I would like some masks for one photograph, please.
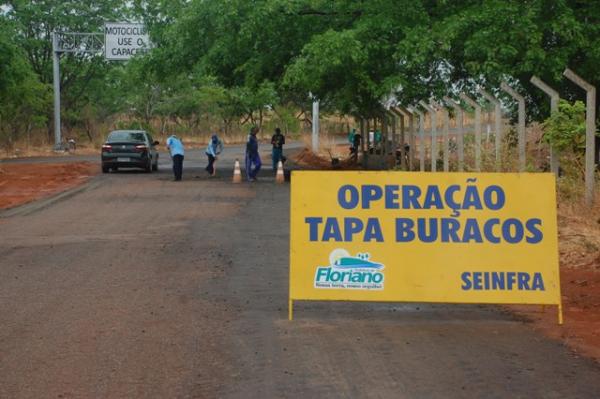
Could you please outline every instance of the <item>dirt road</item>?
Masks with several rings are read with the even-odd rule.
[[[339,303],[297,303],[294,322],[287,321],[289,187],[264,179],[255,184],[230,185],[229,176],[208,180],[199,168],[186,171],[182,183],[174,183],[165,168],[158,174],[123,173],[97,176],[82,192],[46,206],[27,205],[11,216],[0,219],[0,398],[269,398],[366,397],[381,398],[516,397],[531,398],[598,397],[600,390],[600,366],[589,360],[573,356],[560,344],[539,336],[530,327],[493,307]]]

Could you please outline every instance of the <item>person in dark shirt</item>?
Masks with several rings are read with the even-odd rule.
[[[278,162],[281,161],[283,162],[283,148],[282,148],[285,143],[285,136],[281,132],[280,128],[276,128],[275,133],[272,137],[271,143],[272,145],[272,156],[273,170],[275,171],[277,170]]]
[[[256,136],[258,129],[257,127],[252,127],[249,134],[248,139],[246,146],[246,154],[245,161],[246,173],[248,181],[252,182],[257,180],[257,175],[261,168],[262,163],[261,162],[258,150],[258,140]]]
[[[350,149],[352,161],[357,162],[358,158],[358,153],[361,143],[362,139],[361,135],[354,130],[354,135],[352,139],[352,145]]]

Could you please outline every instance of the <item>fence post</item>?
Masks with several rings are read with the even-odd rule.
[[[586,203],[591,206],[594,198],[594,171],[595,167],[594,160],[596,126],[595,122],[596,94],[596,88],[567,67],[563,75],[586,91],[586,140],[585,163],[585,177],[586,193],[585,195]]]
[[[392,137],[391,138],[391,143],[388,145],[391,145],[391,149],[390,151],[394,156],[394,166],[396,165],[395,154],[396,143],[397,127],[396,115],[392,112],[390,112],[391,120],[391,133]],[[385,141],[389,142],[389,138],[387,136]]]
[[[526,168],[526,136],[525,105],[525,100],[523,96],[518,93],[505,82],[501,82],[501,89],[510,95],[514,99],[518,102],[518,135],[519,169],[520,172],[524,172]]]
[[[440,111],[442,112],[443,124],[443,168],[444,172],[448,172],[449,170],[449,115],[448,111],[444,105],[440,103],[435,102],[431,102],[432,105]]]
[[[499,172],[501,168],[501,146],[502,140],[501,117],[501,104],[495,97],[488,93],[479,87],[478,91],[487,101],[494,105],[495,111],[495,155],[496,171]]]
[[[436,173],[437,169],[437,125],[436,110],[422,100],[418,103],[430,114],[431,124],[431,144],[430,148],[431,156],[431,171]]]
[[[368,133],[368,118],[366,121],[365,118],[361,118],[361,126],[360,124],[361,132],[361,143],[362,163],[363,168],[366,169],[366,162],[367,154],[365,150],[366,136]]]
[[[409,125],[409,171],[412,171],[414,168],[414,164],[415,142],[415,132],[414,117],[414,113],[408,109],[404,110],[408,113]]]
[[[559,93],[541,80],[537,76],[533,76],[529,81],[538,88],[546,93],[550,97],[551,103],[551,115],[558,111],[559,98]],[[559,173],[559,152],[554,148],[550,145],[550,166],[551,172],[555,174],[555,177],[558,177]]]
[[[408,170],[412,172],[414,165],[415,138],[414,125],[414,113],[407,108],[397,107],[397,109],[408,122],[408,141],[409,145],[408,162]],[[401,145],[405,149],[406,140],[404,140]]]
[[[420,172],[424,172],[425,168],[425,145],[424,122],[424,113],[419,110],[418,108],[414,107],[408,107],[409,111],[413,112],[413,114],[417,114],[419,118],[419,161],[420,159],[419,168]]]
[[[481,145],[482,139],[481,116],[481,105],[479,104],[464,93],[460,93],[460,98],[468,104],[475,109],[475,170],[479,172],[481,169]]]
[[[319,123],[319,101],[313,99],[312,112],[312,151],[317,154],[319,150],[319,132],[320,128]]]
[[[457,127],[457,135],[458,157],[458,171],[463,173],[464,169],[464,133],[463,116],[463,112],[462,107],[449,97],[443,97],[444,101],[454,109],[456,113]]]

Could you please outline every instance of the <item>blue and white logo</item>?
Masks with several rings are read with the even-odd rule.
[[[331,289],[349,289],[372,290],[382,290],[384,287],[384,281],[383,264],[370,261],[370,253],[357,253],[356,256],[351,256],[349,252],[344,249],[336,249],[331,252],[329,259],[330,265],[317,267],[314,283],[314,288]]]

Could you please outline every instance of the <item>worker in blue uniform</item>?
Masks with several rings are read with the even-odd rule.
[[[246,173],[248,181],[253,182],[257,180],[257,175],[261,168],[262,163],[259,155],[258,146],[258,140],[256,136],[258,129],[257,127],[252,127],[249,134],[248,139],[246,146],[246,154],[245,161]]]

